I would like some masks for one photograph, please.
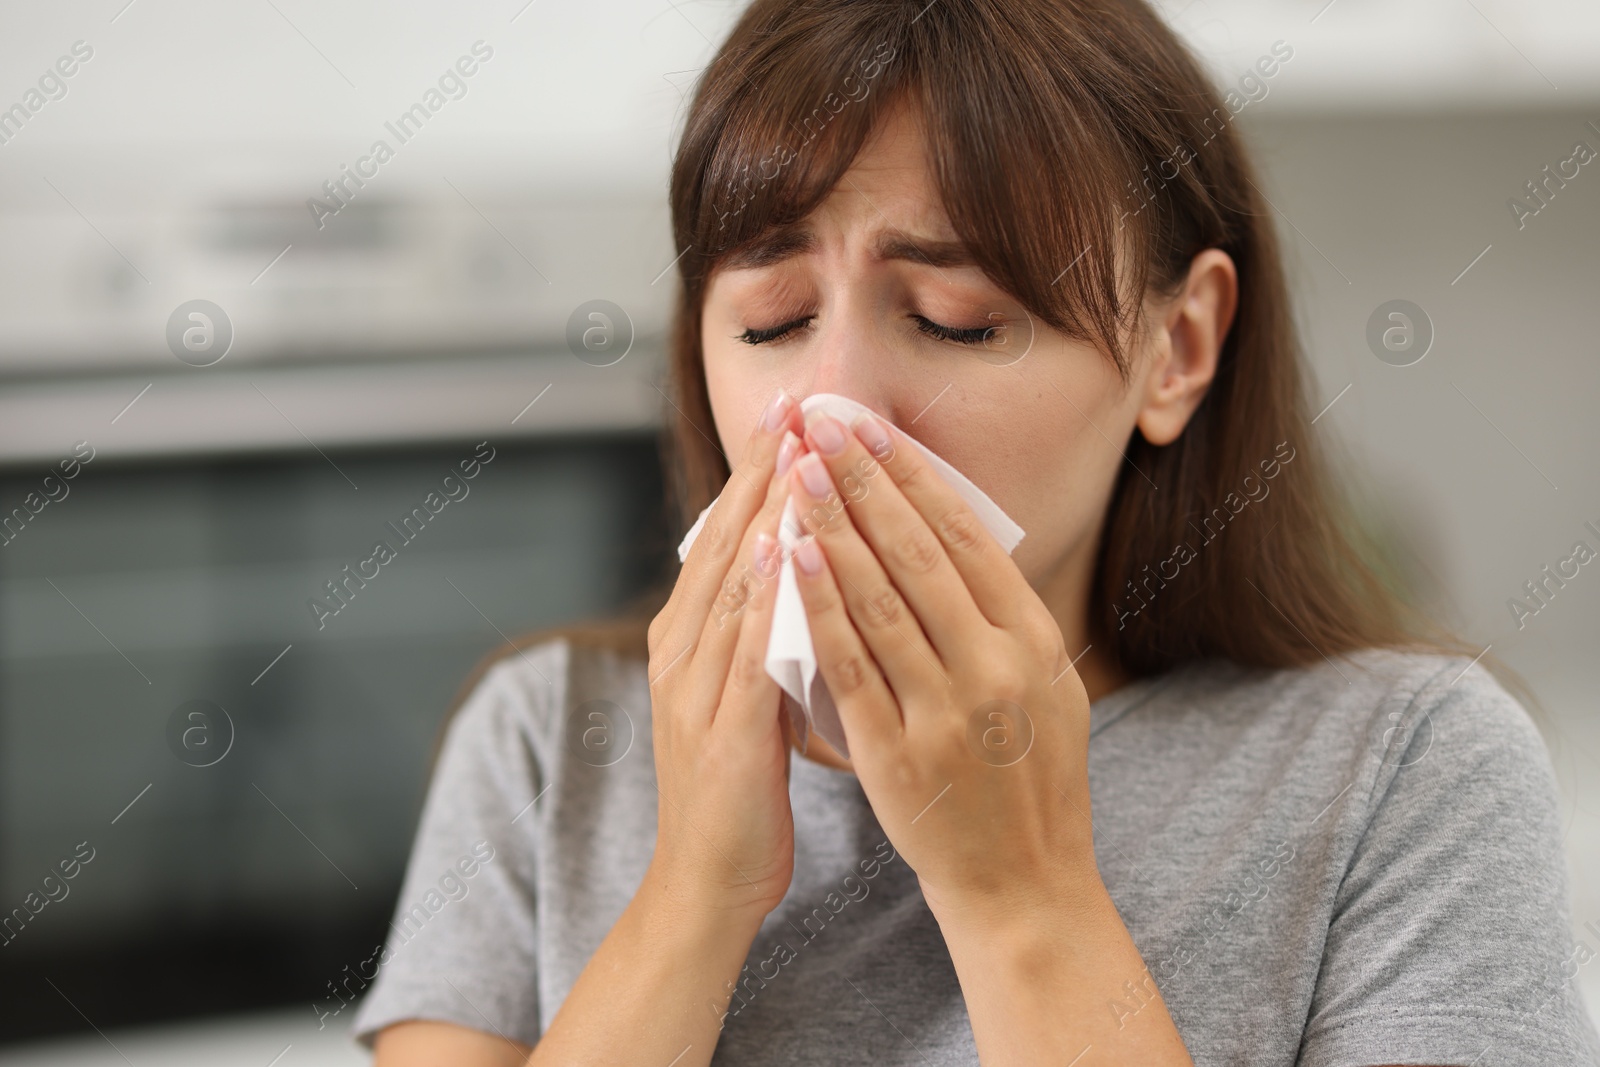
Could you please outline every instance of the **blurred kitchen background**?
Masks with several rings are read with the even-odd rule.
[[[84,841],[94,858],[0,953],[0,1064],[361,1064],[344,1014],[318,1022],[330,983],[385,935],[440,721],[471,666],[506,635],[615,608],[665,567],[673,546],[659,475],[663,338],[675,282],[663,188],[685,96],[742,4],[699,0],[504,0],[397,6],[369,0],[100,0],[50,4],[0,2],[0,158],[0,509],[54,496],[8,528],[0,555],[0,907],[9,912]],[[1287,245],[1323,434],[1349,463],[1351,486],[1396,568],[1439,612],[1523,673],[1537,692],[1563,792],[1575,934],[1595,949],[1600,916],[1600,576],[1587,567],[1520,628],[1506,602],[1600,527],[1600,331],[1600,163],[1576,163],[1575,144],[1600,152],[1600,7],[1582,0],[1171,0],[1161,8],[1229,87],[1283,41],[1293,57],[1245,89],[1241,116]],[[319,621],[307,605],[463,460],[486,451],[494,458],[343,610]],[[1369,318],[1393,299],[1421,308],[1432,336],[1422,359],[1369,346]],[[383,138],[396,150],[319,221],[308,206]],[[472,69],[403,144],[387,129],[448,71]],[[1577,977],[1600,1015],[1600,964]]]

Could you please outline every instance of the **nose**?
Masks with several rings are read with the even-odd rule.
[[[858,311],[835,315],[815,340],[812,350],[814,354],[802,397],[818,393],[833,393],[850,398],[893,420],[895,396],[894,382],[896,376],[890,364],[893,350],[879,334],[885,326]],[[903,395],[906,391],[902,382],[899,392]]]

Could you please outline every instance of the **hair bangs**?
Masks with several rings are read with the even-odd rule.
[[[863,1],[849,17],[793,10],[749,38],[759,44],[747,51],[724,52],[707,72],[699,93],[721,92],[721,101],[696,100],[678,163],[682,173],[696,175],[693,191],[676,216],[678,247],[700,253],[685,257],[681,269],[688,289],[699,290],[723,256],[813,212],[840,182],[888,108],[908,103],[922,120],[933,182],[956,234],[988,277],[1048,326],[1100,348],[1126,382],[1130,372],[1123,350],[1126,331],[1137,317],[1152,258],[1148,228],[1159,220],[1120,210],[1139,167],[1122,131],[1102,120],[1104,87],[1133,73],[1110,69],[1112,50],[1086,46],[1076,62],[1030,62],[1029,36],[1041,31],[978,6],[955,14],[930,6]],[[716,116],[716,128],[696,127],[695,116]]]
[[[849,41],[824,26],[791,26],[763,42],[761,50],[737,58],[739,65],[760,70],[759,83],[744,70],[708,72],[704,84],[739,85],[743,90],[725,101],[716,130],[686,130],[685,147],[696,151],[699,181],[686,211],[677,216],[679,247],[700,253],[684,265],[685,281],[692,286],[703,283],[720,259],[773,229],[798,222],[817,208],[843,177],[875,127],[897,83],[899,44],[892,36],[859,32]]]

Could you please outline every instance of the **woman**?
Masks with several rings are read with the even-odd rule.
[[[1527,715],[1466,647],[1411,616],[1352,548],[1323,477],[1302,391],[1278,249],[1224,101],[1142,0],[756,0],[701,78],[672,171],[671,198],[682,285],[673,341],[675,476],[684,519],[717,500],[665,603],[649,622],[545,636],[492,663],[449,726],[380,974],[356,1024],[380,1066],[596,1063],[675,1064],[1575,1064],[1593,1061],[1597,1040],[1570,976],[1590,951],[1568,929],[1556,791],[1546,752]],[[775,596],[779,513],[791,494],[811,536],[793,558],[820,665],[845,727],[849,760],[814,735],[802,755],[762,658]],[[906,441],[911,435],[966,474],[1027,531],[1009,556]],[[850,426],[797,414],[795,399],[842,393],[883,416]]]

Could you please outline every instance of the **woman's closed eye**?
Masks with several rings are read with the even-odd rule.
[[[992,323],[987,325],[961,328],[945,326],[918,315],[911,316],[919,330],[937,339],[956,342],[967,345],[978,345],[990,340],[995,331],[1001,329],[1000,324]]]
[[[989,340],[1001,326],[993,324],[971,327],[952,327],[940,324],[918,314],[913,313],[910,317],[918,330],[936,339],[968,345],[977,345]],[[806,316],[767,328],[748,328],[737,338],[743,343],[754,345],[776,341],[797,330],[809,326],[815,316]]]
[[[814,316],[805,316],[788,322],[765,328],[748,328],[737,338],[742,342],[753,345],[766,343],[777,340],[797,329],[803,328],[811,322]]]

